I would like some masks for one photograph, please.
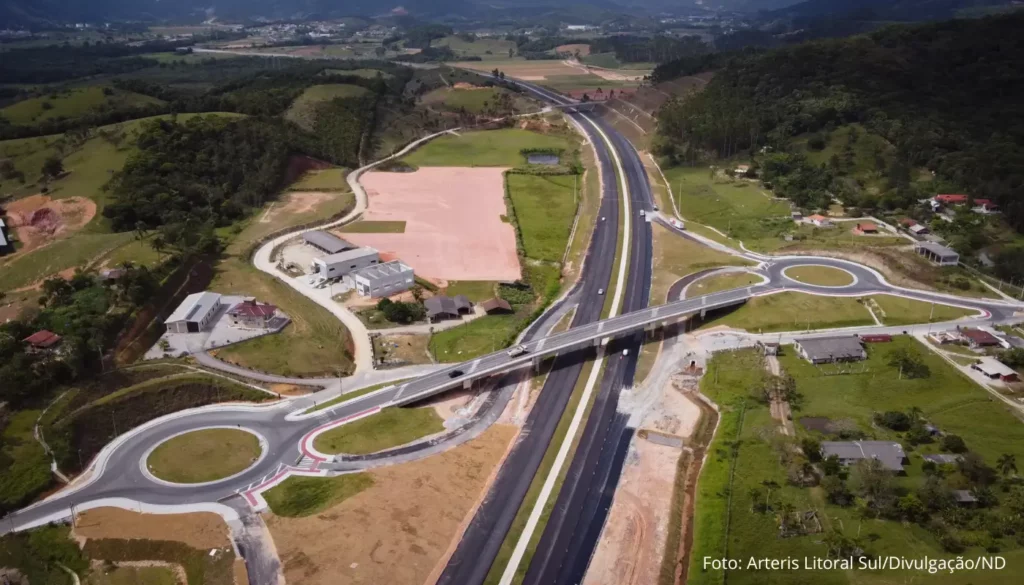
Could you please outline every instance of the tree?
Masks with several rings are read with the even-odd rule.
[[[876,414],[874,418],[875,422],[880,425],[899,432],[909,430],[911,422],[909,417],[905,413],[897,411],[888,411],[884,413]]]
[[[913,379],[918,378],[927,378],[930,374],[930,370],[919,351],[913,348],[905,347],[900,347],[890,352],[888,362],[891,367],[898,368],[900,372],[899,376]]]
[[[957,464],[958,471],[974,484],[983,487],[990,485],[995,482],[997,475],[996,470],[988,466],[980,455],[972,452],[967,452],[959,460]]]
[[[1002,476],[1007,477],[1017,472],[1017,467],[1015,463],[1015,455],[1011,454],[1002,454],[997,461],[996,466]]]
[[[1012,348],[1001,353],[999,357],[1000,361],[1001,361],[1008,366],[1015,369],[1024,368],[1024,348]]]
[[[50,156],[44,162],[42,168],[43,175],[50,178],[57,178],[64,172],[64,168],[62,162],[59,158]]]
[[[948,434],[942,437],[941,444],[943,450],[958,454],[965,453],[967,449],[965,442],[960,436],[952,434]]]
[[[838,475],[842,469],[842,465],[839,459],[836,455],[830,455],[822,460],[822,470],[825,475],[828,476]]]
[[[821,486],[824,491],[829,502],[841,506],[849,506],[853,501],[853,495],[848,488],[845,481],[837,475],[828,475],[822,481]]]

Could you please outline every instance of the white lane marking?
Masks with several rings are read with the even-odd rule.
[[[546,336],[540,340],[537,344],[535,348],[536,352],[542,351],[545,344],[547,340]]]
[[[473,374],[476,370],[481,360],[479,359],[475,359],[471,364],[468,371],[469,374]]]

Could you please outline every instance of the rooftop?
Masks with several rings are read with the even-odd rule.
[[[982,357],[974,367],[983,373],[989,376],[1012,377],[1017,375],[1015,370],[1007,366],[995,358],[989,357]]]
[[[958,257],[959,255],[955,250],[931,241],[927,241],[923,242],[917,242],[916,247],[920,249],[924,249],[940,257]]]
[[[52,347],[61,341],[62,337],[48,330],[41,330],[24,339],[23,341],[34,347],[44,349]]]
[[[937,464],[954,464],[960,460],[962,456],[955,454],[929,454],[923,456],[923,459]]]
[[[357,246],[333,234],[319,230],[314,230],[302,234],[304,241],[321,249],[330,254],[335,254],[356,248]]]
[[[458,295],[453,298],[441,295],[429,298],[424,301],[424,305],[427,310],[428,317],[433,317],[442,314],[458,315],[460,310],[471,310],[472,304],[465,295]]]
[[[366,267],[353,272],[353,276],[358,276],[372,281],[384,278],[392,275],[414,271],[411,267],[398,260],[393,260],[388,262]]]
[[[491,312],[497,310],[501,310],[509,312],[513,311],[512,307],[508,302],[503,299],[497,298],[491,298],[478,304],[486,312]]]
[[[220,302],[221,296],[220,294],[207,291],[190,294],[164,322],[187,321],[193,318],[197,315],[205,315],[212,307]]]
[[[959,330],[962,336],[980,345],[999,345],[1000,343],[999,339],[994,335],[981,329],[967,328],[966,327]]]
[[[272,317],[277,310],[276,306],[269,304],[260,304],[254,299],[248,299],[236,305],[230,309],[228,313],[235,316],[265,317]]]
[[[378,256],[378,251],[373,248],[366,247],[362,248],[351,249],[337,253],[333,253],[318,259],[328,264],[338,263],[371,256]]]
[[[821,452],[823,457],[836,456],[842,460],[874,459],[879,461],[885,469],[892,471],[902,471],[905,455],[902,447],[899,443],[884,441],[863,441],[841,442],[826,441],[821,443]]]
[[[828,359],[837,360],[861,358],[865,357],[865,351],[859,338],[855,336],[844,336],[840,337],[808,338],[795,340],[800,346],[809,359]]]

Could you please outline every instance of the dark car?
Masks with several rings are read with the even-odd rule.
[[[449,377],[452,378],[456,378],[463,375],[465,373],[461,370],[456,369],[448,373]]]

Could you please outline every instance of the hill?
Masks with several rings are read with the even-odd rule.
[[[943,20],[961,16],[978,16],[1015,4],[1010,0],[809,0],[777,10],[767,11],[762,15],[767,18],[810,19],[828,18],[832,20],[883,21],[914,21]]]

